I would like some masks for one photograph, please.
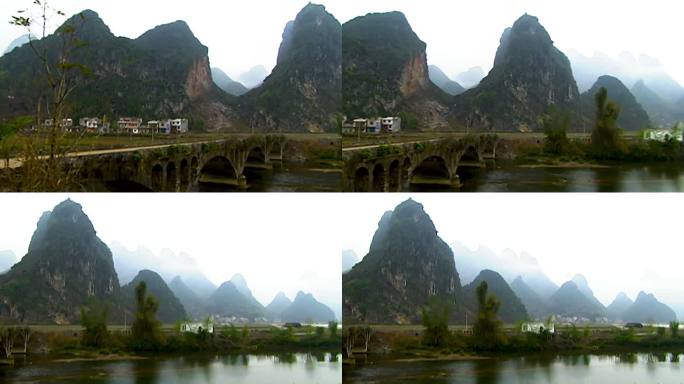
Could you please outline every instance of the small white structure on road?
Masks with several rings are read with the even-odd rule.
[[[547,324],[539,322],[528,322],[522,324],[521,329],[522,333],[531,333],[540,334],[545,331],[547,331],[552,334],[556,333],[555,332],[555,327],[554,323]]]
[[[197,334],[202,331],[206,331],[211,334],[215,333],[214,332],[214,328],[213,323],[209,322],[210,323],[182,323],[180,329],[181,332],[186,333],[192,333]]]

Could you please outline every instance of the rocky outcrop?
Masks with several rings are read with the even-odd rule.
[[[211,91],[213,82],[209,64],[209,60],[207,56],[203,56],[195,59],[195,60],[188,72],[185,88],[186,95],[192,100],[197,98]]]
[[[399,12],[369,14],[349,21],[342,26],[343,41],[342,98],[343,112],[348,118],[399,115],[405,118],[404,128],[427,130],[446,127],[446,116],[449,110],[443,105],[450,97],[429,80],[426,52],[426,44],[415,34],[404,15]],[[407,120],[418,120],[414,127],[408,127]]]
[[[433,223],[421,204],[409,199],[396,207],[389,218],[383,218],[374,238],[371,250],[352,270],[343,275],[343,322],[348,323],[403,324],[419,322],[422,308],[433,298],[450,304],[455,313],[462,309],[460,278],[456,270],[451,250],[439,237]]]
[[[525,14],[517,20],[511,28],[506,29],[502,35],[495,59],[493,68],[478,86],[457,96],[453,108],[454,117],[459,125],[484,130],[509,131],[541,131],[541,117],[553,106],[567,111],[577,119],[579,95],[570,64],[566,56],[555,47],[548,33],[536,17]]]
[[[238,101],[238,108],[243,120],[251,127],[264,131],[334,132],[337,128],[336,114],[339,110],[340,100],[342,51],[341,50],[341,25],[322,5],[308,4],[299,12],[294,21],[288,23],[283,34],[283,38],[278,54],[277,65],[261,85],[242,96]]]
[[[54,323],[61,324],[78,322],[80,307],[92,298],[104,301],[115,299],[119,292],[119,285],[110,250],[97,236],[91,221],[83,211],[80,205],[70,200],[66,200],[55,207],[52,212],[46,212],[40,219],[31,241],[28,253],[8,272],[0,277],[0,317],[30,323]]]

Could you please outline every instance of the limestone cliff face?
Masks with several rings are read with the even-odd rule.
[[[78,38],[85,44],[73,52],[72,59],[83,65],[92,73],[88,76],[75,75],[78,85],[70,96],[69,102],[72,116],[100,116],[104,114],[114,118],[118,116],[138,116],[146,120],[177,116],[189,118],[193,129],[230,126],[235,118],[229,105],[230,96],[220,91],[213,83],[209,66],[208,48],[199,41],[185,22],[177,21],[155,27],[135,39],[114,36],[101,18],[94,11],[85,11],[68,20],[65,25],[77,27]],[[29,46],[16,48],[11,54],[0,57],[0,73],[11,73],[13,76],[0,76],[0,95],[13,95],[19,102],[13,107],[0,102],[0,115],[29,114],[35,110],[35,103],[46,90],[44,82],[33,81],[35,73],[41,73],[41,64]],[[40,49],[45,48],[55,57],[61,48],[62,40],[59,35],[51,35],[34,43]]]
[[[343,112],[348,118],[397,115],[411,118],[419,121],[413,129],[445,128],[445,116],[448,110],[445,106],[450,97],[430,81],[426,56],[426,44],[415,34],[404,15],[398,12],[370,14],[353,19],[343,25],[343,67],[342,98]]]
[[[341,81],[341,25],[322,5],[308,4],[297,15],[295,19],[286,25],[279,51],[276,66],[260,87],[254,89],[240,97],[237,110],[250,127],[263,131],[279,131],[332,132],[336,130],[336,114],[339,110]]]
[[[386,213],[380,223],[368,255],[350,271],[343,275],[343,314],[345,323],[402,324],[419,322],[422,309],[433,297],[451,304],[453,309],[457,311],[461,308],[461,285],[459,276],[456,270],[452,251],[439,237],[433,223],[420,204],[411,199],[399,205],[392,213]]]
[[[191,100],[203,95],[211,91],[213,82],[211,74],[211,70],[209,64],[209,60],[207,56],[202,56],[196,58],[190,68],[185,85],[185,90],[186,94]]]
[[[418,55],[410,59],[405,67],[399,80],[399,86],[402,96],[407,97],[425,89],[429,81],[427,63],[426,54],[423,52]]]
[[[78,323],[80,307],[90,298],[109,300],[115,298],[119,291],[118,278],[114,267],[111,253],[107,247],[97,236],[92,224],[79,205],[69,199],[56,206],[53,211],[42,216],[31,242],[28,253],[5,275],[0,276],[0,317],[32,323]]]
[[[565,55],[555,47],[548,33],[535,17],[526,14],[517,20],[512,27],[505,30],[501,38],[494,62],[494,67],[478,86],[456,97],[453,109],[456,119],[460,125],[486,130],[507,131],[536,131],[541,129],[542,116],[553,106],[563,109],[577,118],[579,113],[579,94],[569,61]]]

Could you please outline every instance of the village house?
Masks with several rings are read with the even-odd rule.
[[[189,119],[179,118],[175,118],[170,121],[172,131],[170,132],[175,133],[187,133],[189,129],[188,120]]]
[[[381,126],[382,132],[391,133],[397,133],[401,131],[401,117],[384,117],[381,121]]]
[[[671,129],[651,129],[644,131],[644,140],[653,141],[665,142],[673,139],[679,142],[684,142],[684,122],[679,122]]]
[[[84,117],[79,119],[79,126],[84,128],[89,133],[98,133],[103,134],[109,132],[109,124],[104,123],[102,119],[95,117]]]
[[[142,118],[134,117],[120,117],[118,121],[118,126],[119,132],[129,134],[140,134],[140,128],[143,122]]]
[[[69,118],[64,118],[63,120],[62,118],[61,128],[68,131],[71,131],[73,127],[73,119]],[[44,126],[47,127],[52,127],[53,125],[53,119],[46,119],[44,122]]]

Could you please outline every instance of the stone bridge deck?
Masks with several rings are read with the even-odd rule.
[[[344,187],[346,191],[361,192],[396,192],[401,191],[411,184],[444,185],[455,187],[460,186],[459,168],[468,167],[483,167],[485,159],[496,158],[497,148],[501,140],[496,135],[479,135],[454,138],[446,138],[387,145],[375,145],[344,149],[343,154],[345,159],[344,176]]]
[[[153,192],[185,192],[195,190],[199,182],[209,182],[235,186],[237,188],[247,188],[247,180],[243,172],[247,168],[272,168],[273,161],[282,161],[286,140],[283,135],[262,135],[243,138],[229,138],[206,142],[96,151],[91,151],[67,156],[72,165],[80,170],[80,176],[83,182],[124,182],[135,183]]]

